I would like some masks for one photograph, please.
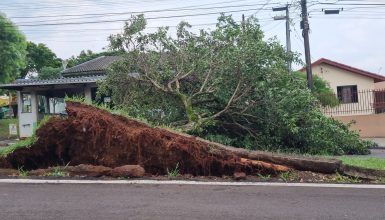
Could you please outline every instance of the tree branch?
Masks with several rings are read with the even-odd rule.
[[[240,87],[240,85],[242,81],[243,80],[239,79],[238,83],[234,91],[225,108],[212,116],[212,118],[215,118],[221,115],[227,111],[230,107],[234,99],[234,98],[238,92],[238,91]]]

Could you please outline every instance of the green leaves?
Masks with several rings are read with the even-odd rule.
[[[24,78],[28,73],[29,72],[38,72],[38,74],[43,68],[59,68],[62,66],[61,59],[57,58],[56,54],[49,49],[46,45],[41,43],[37,44],[36,44],[32,42],[28,42],[27,45],[27,65],[25,69],[24,68],[21,74],[21,78]],[[45,69],[44,76],[41,77],[39,73],[39,79],[40,78],[49,78],[47,75],[47,69]]]
[[[20,74],[21,70],[25,68],[26,64],[26,51],[27,43],[25,37],[11,21],[1,14],[0,15],[0,83],[6,83],[11,81],[17,78]]]
[[[265,40],[256,19],[251,17],[241,24],[234,21],[231,16],[222,15],[218,20],[216,27],[213,31],[203,30],[196,32],[191,31],[189,23],[183,22],[176,28],[176,34],[170,34],[168,28],[161,28],[153,33],[144,32],[145,22],[142,16],[134,17],[126,23],[125,32],[110,37],[110,48],[125,51],[124,59],[114,66],[101,86],[104,92],[112,95],[112,101],[135,117],[143,117],[154,123],[172,125],[190,133],[235,146],[253,149],[277,150],[304,153],[321,154],[363,153],[368,146],[354,133],[349,131],[345,126],[321,114],[316,97],[311,94],[302,78],[287,72],[287,63],[298,60],[295,54],[288,54],[276,39]],[[317,85],[321,95],[330,90],[320,80]]]

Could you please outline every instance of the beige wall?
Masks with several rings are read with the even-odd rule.
[[[385,89],[385,81],[381,82],[375,83],[375,89]]]
[[[357,85],[357,89],[360,90],[373,90],[374,88],[374,79],[344,70],[325,64],[321,64],[312,68],[314,74],[320,77],[328,82],[336,94],[337,92],[337,86],[353,85]]]
[[[385,113],[381,114],[364,115],[348,116],[336,116],[332,117],[344,123],[355,122],[351,125],[351,129],[358,131],[359,131],[361,137],[364,138],[384,138],[385,136]]]
[[[374,90],[374,79],[344,70],[325,64],[320,64],[312,67],[313,74],[318,76],[328,82],[330,86],[333,90],[336,95],[337,93],[337,86],[357,85],[357,91],[370,90]],[[368,95],[370,96],[365,98],[365,103],[360,102],[360,97],[358,97],[358,103],[341,104],[338,108],[343,110],[356,109],[361,109],[357,106],[367,105],[371,105],[374,100],[374,96]],[[352,112],[348,113],[344,112],[338,113],[334,113],[333,115],[343,116],[348,115],[360,115],[373,114],[375,111],[366,110],[368,111]],[[337,112],[332,109],[331,112]]]

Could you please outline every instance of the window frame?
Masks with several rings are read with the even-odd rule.
[[[359,102],[358,95],[358,86],[356,85],[345,85],[341,86],[337,86],[337,97],[341,104],[348,104],[357,103]],[[343,94],[343,89],[346,88],[350,88],[351,97],[351,101],[345,100]]]

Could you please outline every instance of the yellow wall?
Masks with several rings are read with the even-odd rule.
[[[362,115],[350,116],[336,116],[332,117],[344,123],[348,123],[353,122],[351,125],[351,129],[359,132],[361,137],[364,138],[384,138],[385,136],[385,113],[381,113],[383,114]]]
[[[330,86],[333,90],[336,95],[337,93],[337,86],[357,85],[357,91],[369,90],[373,90],[375,87],[374,79],[354,73],[338,68],[325,64],[320,64],[312,67],[313,74],[318,76],[328,82]],[[367,93],[365,96],[365,104],[364,102],[364,98],[361,98],[358,94],[358,103],[341,104],[338,108],[343,111],[345,110],[349,111],[351,109],[362,109],[363,104],[368,106],[364,109],[370,109],[373,102],[374,98],[372,94]],[[336,112],[332,114],[335,115],[341,116],[350,115],[365,115],[374,113],[375,112],[370,110],[355,112],[338,112],[331,109],[330,112]]]

